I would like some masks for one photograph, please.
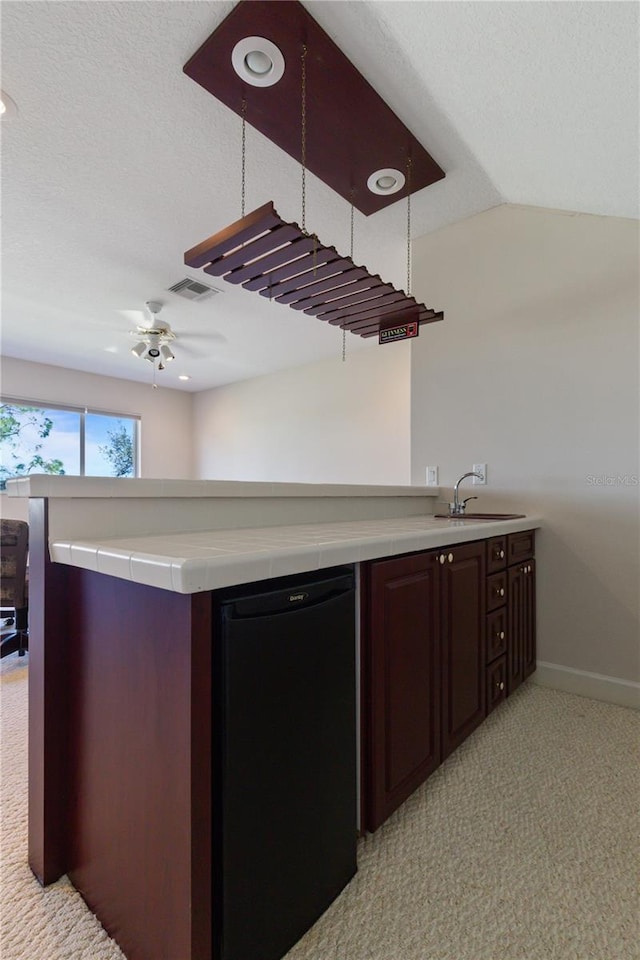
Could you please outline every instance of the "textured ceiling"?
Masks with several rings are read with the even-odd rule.
[[[341,332],[218,280],[223,293],[202,303],[188,303],[165,290],[186,275],[182,253],[240,215],[240,131],[238,118],[182,73],[182,66],[234,5],[228,2],[156,0],[149,2],[2,2],[2,87],[18,105],[18,118],[2,122],[2,353],[138,381],[150,380],[150,365],[131,356],[130,317],[120,311],[138,310],[148,298],[165,301],[163,315],[177,333],[176,362],[158,377],[167,386],[197,390],[341,353]],[[306,2],[309,10],[447,172],[446,179],[416,194],[412,207],[412,234],[418,236],[506,201],[628,218],[638,214],[638,5],[625,2],[347,2]],[[247,210],[273,200],[284,219],[300,218],[300,173],[298,165],[254,130],[247,130]],[[370,217],[355,215],[355,259],[398,286],[405,286],[406,206],[400,203]],[[349,206],[311,175],[307,192],[307,222],[325,243],[349,253]],[[349,335],[348,350],[379,349]],[[193,376],[184,386],[176,378],[181,371]]]

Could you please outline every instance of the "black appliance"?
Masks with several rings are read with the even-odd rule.
[[[354,572],[351,567],[339,567],[217,592],[215,604],[214,661],[214,949],[217,960],[279,960],[327,908],[356,872],[356,712]]]

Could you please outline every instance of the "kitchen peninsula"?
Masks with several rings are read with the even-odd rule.
[[[9,495],[30,497],[30,605],[29,860],[34,873],[45,885],[66,872],[130,960],[209,960],[212,956],[212,696],[213,598],[217,589],[345,565],[355,565],[360,585],[359,625],[362,662],[362,827],[374,830],[482,720],[488,711],[535,668],[534,532],[541,518],[487,521],[437,519],[434,515],[436,488],[199,481],[122,480],[36,476],[8,482]],[[415,663],[399,664],[400,703],[385,700],[384,665],[395,650],[417,650],[415,639],[425,637]],[[398,730],[398,751],[379,735],[389,709]],[[406,724],[418,724],[414,736]]]

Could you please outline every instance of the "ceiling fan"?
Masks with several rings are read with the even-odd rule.
[[[184,356],[198,360],[206,359],[213,344],[227,344],[227,337],[213,329],[206,332],[182,329],[176,333],[168,322],[159,320],[159,315],[163,308],[162,301],[150,300],[145,302],[145,309],[125,309],[118,311],[135,323],[136,327],[129,332],[137,341],[130,351],[138,358],[147,360],[152,364],[153,372],[152,387],[157,387],[155,380],[157,371],[165,370],[166,364],[176,359],[173,350],[174,344],[179,341],[179,357]],[[216,356],[215,362],[226,367],[237,367],[237,362],[225,357]],[[183,374],[181,379],[190,379]],[[197,341],[205,341],[201,346]]]
[[[130,349],[134,355],[158,365],[157,370],[165,370],[165,364],[176,358],[169,344],[177,339],[169,324],[158,320],[158,316],[162,308],[162,303],[158,301],[147,301],[145,305],[149,315],[149,322],[139,324],[135,330],[130,331],[131,335],[136,337],[139,341]]]

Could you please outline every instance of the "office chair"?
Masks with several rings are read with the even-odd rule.
[[[27,568],[29,528],[27,522],[0,518],[0,609],[13,611],[3,625],[15,627],[7,634],[2,635],[0,642],[0,659],[16,651],[23,657],[28,647],[28,581]]]

